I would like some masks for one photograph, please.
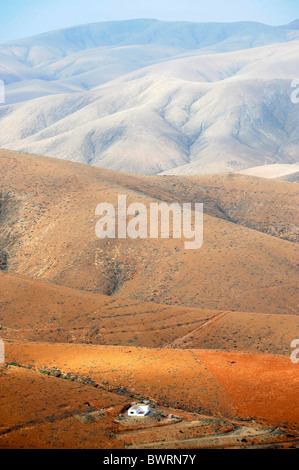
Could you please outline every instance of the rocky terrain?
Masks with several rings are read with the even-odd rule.
[[[298,187],[296,183],[245,175],[157,176],[133,175],[52,158],[4,150],[0,151],[1,170],[0,179],[0,335],[5,343],[5,363],[0,370],[0,448],[193,448],[228,447],[298,448],[298,365],[290,361],[291,341],[299,335],[296,295],[296,258]],[[204,244],[199,250],[185,250],[184,239],[97,239],[95,231],[96,222],[95,207],[103,201],[117,205],[119,194],[126,195],[128,202],[142,202],[148,209],[150,202],[202,202],[204,206]],[[131,402],[148,399],[152,406],[150,415],[137,422],[128,418],[126,411]]]

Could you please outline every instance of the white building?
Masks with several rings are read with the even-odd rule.
[[[137,416],[141,417],[147,415],[150,411],[150,405],[148,404],[135,404],[128,409],[128,416]]]

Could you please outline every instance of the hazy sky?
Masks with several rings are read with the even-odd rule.
[[[0,0],[0,42],[32,35],[52,30],[85,23],[102,21],[141,18],[153,18],[163,20],[181,20],[201,22],[210,21],[221,22],[242,21],[246,20],[257,21],[273,25],[285,24],[299,18],[299,0]]]

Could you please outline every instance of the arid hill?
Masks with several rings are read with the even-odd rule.
[[[201,348],[205,349],[281,355],[289,358],[291,341],[299,335],[299,323],[297,315],[273,314],[204,310],[189,307],[164,305],[153,302],[145,302],[118,296],[109,296],[76,290],[44,281],[30,279],[23,276],[0,272],[0,329],[1,338],[5,340],[40,341],[65,343],[124,346],[129,345],[141,347],[162,348],[196,349]]]
[[[296,294],[296,228],[298,197],[298,184],[243,175],[167,176],[146,176],[121,173],[45,157],[0,150],[0,336],[5,342],[5,364],[0,366],[0,448],[175,448],[186,449],[220,447],[283,448],[298,447],[298,365],[290,360],[292,340],[299,336]],[[148,209],[151,202],[204,203],[204,245],[198,250],[186,250],[183,239],[97,239],[95,232],[96,221],[95,208],[100,202],[110,202],[116,207],[119,195],[127,195],[127,203],[142,202]],[[140,421],[128,419],[127,410],[131,402],[148,399],[152,406],[150,415]]]
[[[178,350],[104,346],[15,342],[7,344],[7,361],[13,365],[28,367],[46,373],[69,377],[67,374],[86,384],[96,385],[106,391],[140,399],[147,399],[161,406],[166,406],[204,414],[232,418],[237,416],[244,419],[252,419],[272,425],[293,427],[299,422],[298,407],[298,398],[295,392],[298,381],[297,366],[286,358],[279,358],[268,355],[258,355],[200,350]]]
[[[135,176],[58,160],[2,150],[0,155],[1,161],[0,189],[1,193],[1,224],[0,245],[2,270],[81,290],[173,305],[177,304],[204,309],[291,315],[296,312],[295,291],[295,232],[296,208],[298,193],[296,184],[237,175],[190,177]],[[151,202],[204,202],[204,243],[200,250],[185,250],[183,239],[98,240],[95,234],[95,225],[99,218],[95,214],[95,207],[102,202],[112,202],[116,207],[119,194],[127,196],[128,203],[141,202],[147,205]]]
[[[79,448],[94,449],[133,448],[179,448],[186,449],[220,447],[244,448],[248,447],[293,448],[298,445],[298,433],[289,426],[275,427],[266,422],[260,423],[251,418],[232,419],[228,417],[206,415],[201,412],[189,412],[177,407],[173,408],[152,403],[150,415],[146,418],[128,419],[126,412],[132,400],[132,395],[126,395],[126,390],[105,391],[105,386],[100,386],[90,379],[88,383],[81,377],[66,373],[66,380],[53,371],[49,373],[45,370],[40,371],[31,366],[22,367],[12,364],[0,371],[1,403],[0,448],[34,448]]]

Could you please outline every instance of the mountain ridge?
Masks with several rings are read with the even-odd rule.
[[[296,108],[291,101],[291,81],[298,76],[299,32],[291,26],[275,27],[253,23],[210,24],[161,22],[157,20],[133,20],[126,22],[97,23],[49,33],[0,45],[1,66],[0,71],[6,85],[6,103],[0,107],[0,147],[63,158],[122,171],[149,174],[163,173],[186,174],[225,172],[237,172],[268,163],[291,164],[297,161],[298,147],[298,124]]]

